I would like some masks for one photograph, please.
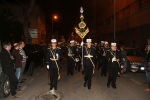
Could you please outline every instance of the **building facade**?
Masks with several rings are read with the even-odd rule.
[[[123,45],[135,47],[142,49],[143,49],[146,44],[147,44],[149,39],[150,39],[150,0],[105,0],[87,0],[83,3],[85,10],[89,13],[86,15],[88,18],[86,19],[92,22],[88,22],[94,27],[91,27],[91,30],[94,30],[94,34],[95,34],[94,39],[95,41],[100,42],[100,40],[104,40],[111,42],[115,41],[121,45]],[[89,3],[92,6],[88,7]],[[88,17],[89,14],[92,17]],[[97,38],[95,38],[96,35]],[[91,10],[92,8],[92,12]]]
[[[33,10],[29,19],[28,28],[29,28],[29,32],[32,39],[32,43],[34,44],[35,43],[37,44],[44,43],[45,45],[46,41],[46,17],[43,11],[40,7],[40,6],[36,4]],[[15,16],[16,20],[20,21],[23,25],[24,19],[25,8],[27,8],[26,5],[16,4],[0,4],[0,12],[2,12],[6,10],[6,12],[9,8],[9,11],[13,13],[13,16]]]

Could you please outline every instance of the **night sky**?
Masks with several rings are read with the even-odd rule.
[[[55,31],[58,30],[60,35],[68,36],[70,35],[72,31],[74,31],[75,26],[77,26],[80,20],[79,17],[80,19],[80,7],[82,6],[82,2],[81,1],[83,0],[42,0],[40,5],[41,5],[42,8],[47,16],[47,23],[51,25],[51,19],[53,15],[57,15],[58,16],[58,20],[55,20],[54,23],[54,29]]]

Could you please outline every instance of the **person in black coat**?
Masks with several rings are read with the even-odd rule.
[[[17,95],[16,91],[17,89],[18,80],[15,74],[15,72],[14,59],[10,52],[11,48],[11,46],[10,42],[4,42],[3,45],[3,51],[2,49],[0,57],[1,61],[2,69],[5,74],[8,75],[10,83],[10,87],[12,96],[16,98],[20,98],[22,96]]]
[[[117,50],[116,43],[111,43],[111,49],[107,51],[106,58],[108,61],[108,79],[107,86],[109,89],[111,83],[112,88],[116,89],[116,82],[118,74],[119,72],[120,74],[120,65],[122,58],[121,60],[121,56],[120,51]]]
[[[108,42],[106,41],[104,42],[104,46],[105,47],[101,48],[102,62],[101,76],[104,76],[102,75],[107,76],[107,62],[108,62],[106,58],[107,50],[109,50],[110,49],[108,45]]]
[[[83,59],[84,73],[85,77],[84,75],[84,86],[85,88],[88,84],[88,89],[91,89],[91,85],[92,75],[94,74],[95,64],[94,65],[94,60],[96,56],[96,51],[95,47],[91,46],[91,44],[92,40],[90,39],[86,39],[86,43],[87,41],[86,45],[88,46],[84,46],[83,49]],[[82,48],[79,48],[79,52],[82,52]],[[81,42],[82,46],[83,46],[83,45]]]
[[[57,40],[56,39],[52,39],[51,42],[51,46],[48,50],[47,53],[46,57],[47,55],[46,60],[48,70],[49,68],[50,76],[50,90],[54,89],[53,88],[53,86],[56,91],[57,89],[57,82],[60,78],[59,70],[60,68],[60,60],[62,57],[61,48],[57,47]]]
[[[76,65],[76,63],[75,58],[77,54],[75,44],[74,42],[76,41],[72,40],[71,39],[69,46],[68,45],[66,50],[67,56],[67,75],[71,74],[72,76],[73,74],[74,69]]]
[[[146,74],[146,78],[149,85],[148,84],[148,88],[145,89],[146,92],[150,92],[150,71],[147,69],[150,68],[150,44],[148,44],[146,48],[146,53],[145,60]]]

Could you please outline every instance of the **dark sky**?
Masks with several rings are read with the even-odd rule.
[[[58,15],[58,20],[55,20],[54,23],[54,29],[60,31],[58,32],[62,35],[66,35],[71,34],[72,31],[74,31],[74,27],[80,22],[77,21],[80,21],[80,12],[79,12],[81,5],[82,7],[82,3],[81,1],[83,0],[42,0],[40,5],[41,5],[42,8],[47,16],[47,21],[51,26],[51,19],[53,15]]]

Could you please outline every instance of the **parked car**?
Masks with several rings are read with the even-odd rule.
[[[0,97],[4,97],[5,98],[9,96],[10,94],[10,84],[9,79],[7,75],[3,73],[1,63],[0,61]]]
[[[132,48],[126,47],[125,49],[127,53],[127,59],[128,63],[127,61],[128,70],[132,72],[140,72],[138,71],[143,72],[144,70],[144,56],[139,50]]]
[[[40,46],[36,44],[31,45],[33,44],[26,44],[24,48],[24,50],[28,58],[27,57],[26,66],[24,72],[25,73],[29,76],[32,76],[33,74],[34,69],[39,66],[41,65],[42,67],[43,65],[44,60],[43,62],[44,58],[44,52],[41,46]]]

